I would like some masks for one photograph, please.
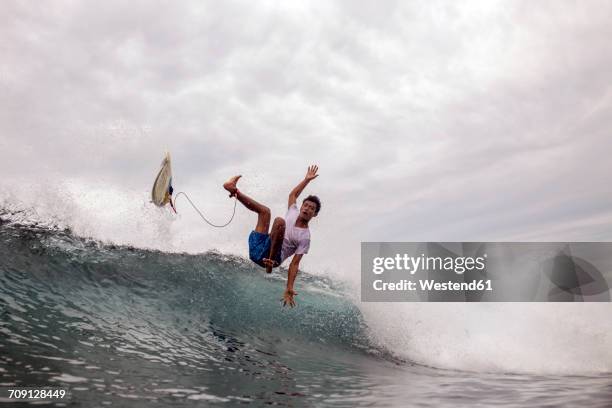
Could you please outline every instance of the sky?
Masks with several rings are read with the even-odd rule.
[[[311,222],[312,245],[303,263],[307,270],[339,276],[358,275],[360,241],[596,241],[612,239],[612,194],[610,190],[612,109],[612,3],[605,1],[384,1],[245,2],[93,1],[3,2],[0,14],[0,202],[4,206],[23,205],[62,219],[79,233],[107,241],[193,252],[214,249],[247,257],[247,235],[255,224],[255,216],[239,205],[234,222],[220,231],[203,224],[185,202],[179,201],[179,218],[152,208],[146,199],[165,150],[172,154],[175,189],[186,192],[213,221],[223,222],[231,215],[233,203],[220,186],[230,176],[241,173],[240,190],[272,208],[273,216],[284,216],[288,192],[302,179],[309,164],[318,164],[320,175],[303,193],[319,195],[323,204],[320,215]]]

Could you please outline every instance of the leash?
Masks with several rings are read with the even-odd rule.
[[[195,205],[191,200],[186,193],[182,192],[180,192],[176,194],[174,201],[174,203],[175,207],[179,196],[181,195],[185,196],[185,197],[194,209],[199,215],[202,219],[212,227],[221,228],[225,227],[231,223],[235,215],[237,202],[236,198],[235,201],[232,215],[231,217],[225,224],[221,225],[217,225],[209,221]]]

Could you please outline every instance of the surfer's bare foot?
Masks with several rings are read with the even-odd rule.
[[[238,190],[237,187],[237,183],[241,175],[237,175],[237,176],[232,177],[222,185],[229,193],[230,191],[230,197],[231,197],[235,196]]]
[[[262,262],[265,266],[266,272],[271,274],[273,267],[277,266],[277,262],[271,259],[267,258],[263,258],[262,261]]]

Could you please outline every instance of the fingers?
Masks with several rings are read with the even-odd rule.
[[[283,303],[283,307],[285,307],[288,305],[292,308],[296,306],[296,303],[293,297],[293,296],[297,295],[297,293],[293,293],[293,295],[284,295],[281,301]]]
[[[309,179],[313,179],[317,177],[318,177],[317,170],[318,172],[318,166],[316,165],[312,165],[308,167],[308,168],[306,177]]]

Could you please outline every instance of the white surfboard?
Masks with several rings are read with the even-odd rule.
[[[161,166],[154,183],[151,194],[152,200],[153,203],[158,206],[163,206],[169,203],[172,205],[171,192],[172,175],[170,154],[167,152],[161,164]]]

